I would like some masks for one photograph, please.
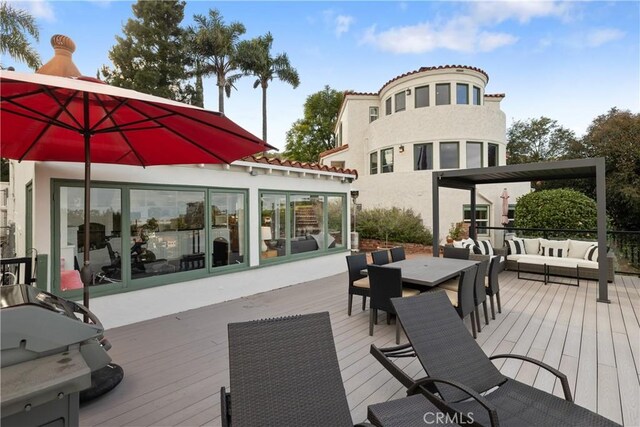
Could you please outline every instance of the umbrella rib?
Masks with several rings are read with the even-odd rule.
[[[81,132],[89,130],[85,129],[83,125],[79,123],[75,116],[68,111],[67,107],[71,101],[75,98],[76,95],[80,93],[80,91],[74,91],[73,95],[68,97],[65,104],[61,103],[59,99],[55,97],[53,93],[49,88],[45,87],[44,90],[59,106],[62,110],[66,112],[69,117],[75,122]]]
[[[58,120],[53,119],[27,107],[25,107],[19,104],[15,104],[14,102],[9,100],[4,100],[18,107],[26,110],[31,113],[36,114],[43,117],[35,117],[31,115],[16,111],[11,110],[4,108],[2,110],[3,113],[7,113],[12,114],[32,120],[50,125],[53,125],[73,131],[80,131],[80,129],[75,128],[72,126]]]
[[[116,112],[129,101],[125,99],[120,100],[119,104],[110,111],[107,111],[107,109],[102,101],[99,97],[94,95],[95,98],[103,109],[105,111],[106,115],[95,124],[91,129],[92,132],[105,121],[111,118],[115,112]],[[110,98],[118,99],[114,97]],[[97,133],[99,132],[94,132]]]
[[[199,148],[203,151],[225,163],[230,164],[231,162],[219,155],[203,147],[199,144],[174,130],[170,128],[165,126],[164,128],[175,135],[178,135],[186,141]],[[156,121],[156,119],[149,117],[149,116],[133,106],[134,105],[129,105],[130,108],[142,115],[149,118],[152,121]],[[194,120],[196,120],[192,118],[187,116],[182,116]],[[180,114],[173,112],[177,115],[181,115]],[[171,112],[169,109],[165,111]],[[205,121],[204,124],[208,124]],[[213,126],[217,128],[217,126]]]
[[[117,125],[114,121],[114,127],[110,128],[100,129],[102,130],[95,131],[95,133],[107,133],[117,131],[123,128],[123,127],[127,127],[135,125],[142,123],[146,123],[151,121],[155,121],[169,117],[170,117],[174,114],[167,114],[152,118],[148,118],[124,124]],[[135,130],[140,130],[160,128],[164,127],[160,123],[156,126],[145,127],[141,128],[125,129],[126,131]]]

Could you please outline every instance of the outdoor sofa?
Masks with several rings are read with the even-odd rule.
[[[597,242],[566,239],[568,240],[550,240],[539,238],[523,239],[516,238],[505,241],[505,248],[495,251],[506,256],[506,269],[514,271],[541,274],[545,274],[545,265],[549,276],[579,277],[581,279],[598,280],[597,248],[594,252],[590,249],[597,246]],[[614,282],[614,271],[615,257],[613,252],[608,251],[605,265],[608,282]]]

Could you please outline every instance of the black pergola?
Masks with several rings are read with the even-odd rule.
[[[444,187],[466,190],[470,191],[471,218],[470,235],[476,238],[476,186],[483,184],[571,179],[580,178],[595,178],[596,182],[597,214],[597,239],[599,248],[606,248],[606,199],[605,158],[591,158],[585,159],[512,165],[485,168],[465,169],[433,172],[433,236],[434,246],[438,246],[439,238],[439,188]],[[607,250],[600,250],[598,254],[599,274],[599,285],[598,302],[609,302],[606,262]],[[439,251],[433,250],[434,256],[439,256]]]

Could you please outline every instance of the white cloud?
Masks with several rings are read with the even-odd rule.
[[[536,18],[549,17],[554,17],[566,20],[571,19],[571,15],[572,5],[568,2],[519,0],[510,0],[508,1],[492,2],[478,1],[471,3],[471,14],[474,18],[482,23],[499,23],[507,20],[514,19],[521,23],[526,23]]]
[[[30,1],[10,1],[16,7],[28,11],[34,18],[44,20],[48,22],[55,22],[56,20],[55,14],[52,6],[52,2],[47,0],[34,0]]]
[[[487,52],[516,42],[518,38],[505,33],[482,31],[467,17],[459,17],[440,25],[427,22],[409,26],[391,28],[377,33],[375,26],[368,28],[360,40],[361,44],[372,44],[384,51],[401,54],[419,54],[441,48],[459,52],[469,52],[480,51]]]
[[[341,15],[336,16],[334,21],[335,25],[335,33],[338,38],[343,34],[349,31],[351,25],[354,21],[353,16]]]
[[[598,47],[612,41],[618,40],[624,37],[625,33],[617,29],[606,28],[608,29],[597,29],[587,35],[586,40],[587,46],[592,47]]]

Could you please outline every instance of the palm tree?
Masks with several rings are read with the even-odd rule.
[[[5,1],[0,2],[0,52],[26,64],[31,68],[35,70],[41,66],[41,61],[37,52],[30,44],[27,38],[27,34],[37,41],[39,41],[39,30],[36,24],[34,17],[24,10],[15,8]]]
[[[238,68],[235,60],[236,48],[240,36],[246,32],[243,23],[233,22],[226,26],[220,13],[217,9],[210,9],[208,17],[203,15],[193,15],[197,27],[189,29],[194,32],[194,50],[202,60],[199,71],[202,76],[215,75],[217,80],[219,111],[224,113],[224,95],[230,97],[232,87],[235,88],[234,82],[241,77],[242,73],[230,74]]]
[[[265,36],[261,36],[247,41],[243,41],[238,44],[237,61],[242,71],[247,75],[252,75],[258,78],[253,84],[254,89],[260,86],[262,90],[263,140],[267,142],[267,89],[270,81],[276,78],[284,82],[291,84],[296,89],[300,82],[298,72],[291,65],[286,53],[281,53],[271,57],[271,51],[273,40],[272,34],[268,32]]]

